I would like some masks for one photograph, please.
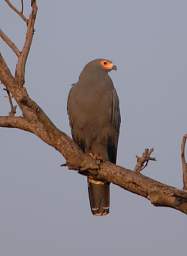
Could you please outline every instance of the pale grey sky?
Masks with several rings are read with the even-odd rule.
[[[186,111],[187,79],[187,14],[187,2],[183,0],[140,0],[92,1],[84,0],[45,1],[40,0],[35,35],[26,70],[26,83],[30,94],[48,114],[51,119],[63,130],[70,133],[66,111],[67,95],[71,84],[77,81],[80,71],[87,62],[93,58],[104,57],[111,59],[118,67],[118,71],[110,73],[119,95],[122,120],[118,158],[118,163],[130,168],[134,167],[136,154],[141,153],[145,147],[154,147],[157,162],[151,164],[143,173],[158,180],[180,188],[182,184],[179,153],[181,136],[187,131]],[[0,135],[1,170],[0,175],[0,255],[6,256],[61,255],[108,255],[149,256],[186,254],[186,232],[187,216],[172,209],[152,207],[148,201],[121,189],[113,185],[111,191],[111,215],[102,218],[94,217],[90,214],[86,178],[60,167],[64,160],[57,152],[34,136],[20,131],[1,128]],[[21,46],[24,25],[6,6],[5,2],[0,0],[0,27]],[[7,47],[0,40],[0,49],[12,67],[15,63],[14,57]],[[7,114],[9,106],[2,89],[0,95],[0,115]]]

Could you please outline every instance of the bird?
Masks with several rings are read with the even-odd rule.
[[[82,149],[82,151],[89,154],[96,159],[116,163],[117,151],[121,120],[119,104],[119,99],[116,90],[108,73],[113,70],[117,70],[117,66],[113,64],[111,60],[100,58],[99,59],[95,59],[86,64],[80,74],[78,82],[72,85],[68,95],[67,108],[73,141]],[[92,214],[98,216],[103,216],[109,214],[110,202],[110,183],[100,180],[98,180],[91,176],[87,177],[90,206]]]

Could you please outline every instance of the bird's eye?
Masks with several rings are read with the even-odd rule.
[[[113,66],[112,62],[107,60],[108,59],[104,59],[100,61],[101,68],[106,71],[111,71]]]

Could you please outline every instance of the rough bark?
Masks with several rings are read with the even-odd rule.
[[[22,116],[9,115],[0,117],[0,127],[17,128],[34,134],[46,143],[54,148],[62,154],[66,160],[66,164],[69,169],[73,169],[85,175],[91,175],[99,179],[116,184],[122,188],[146,198],[155,206],[163,206],[173,208],[187,214],[187,192],[185,191],[187,188],[187,169],[184,154],[184,143],[181,152],[181,156],[183,168],[184,186],[184,190],[180,190],[171,186],[161,183],[145,176],[140,173],[142,169],[146,167],[149,160],[156,160],[150,156],[154,149],[146,149],[141,157],[137,157],[137,163],[134,171],[113,164],[109,162],[99,162],[93,159],[90,155],[84,154],[81,150],[73,141],[70,137],[56,127],[36,102],[33,101],[28,94],[24,83],[25,79],[25,66],[32,42],[34,31],[34,26],[37,13],[37,5],[36,0],[31,0],[31,13],[28,19],[23,15],[23,1],[21,1],[22,6],[21,11],[18,11],[16,7],[11,5],[10,1],[5,0],[6,3],[26,22],[27,30],[25,38],[25,42],[22,50],[20,51],[10,38],[0,31],[0,36],[7,44],[17,56],[18,60],[15,70],[15,75],[12,74],[6,62],[1,53],[0,54],[0,80],[10,94],[14,99],[22,112]]]

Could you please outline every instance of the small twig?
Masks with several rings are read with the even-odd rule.
[[[22,8],[23,10],[23,2],[22,4],[21,11],[18,10],[9,0],[5,0],[5,1],[11,9],[15,12],[16,12],[17,15],[21,17],[23,21],[27,24],[27,19],[24,15],[23,12]]]
[[[17,106],[15,105],[14,107],[12,100],[12,98],[8,89],[4,88],[4,89],[7,93],[10,105],[11,109],[10,113],[9,111],[9,116],[15,116],[16,112],[16,110]]]
[[[18,48],[17,47],[13,41],[12,43],[12,41],[0,28],[0,36],[5,43],[9,46],[16,55],[18,58],[20,56],[20,52]]]
[[[21,13],[23,14],[24,7],[23,0],[21,0]]]
[[[186,133],[183,137],[181,145],[181,160],[182,164],[183,180],[183,189],[186,190],[187,190],[187,165],[185,157],[185,148],[187,136],[187,135]]]
[[[149,161],[155,161],[157,160],[153,157],[151,157],[151,155],[154,150],[153,148],[150,149],[146,148],[143,153],[141,157],[137,156],[136,155],[137,161],[136,165],[134,169],[134,170],[136,173],[140,173],[148,164]]]

